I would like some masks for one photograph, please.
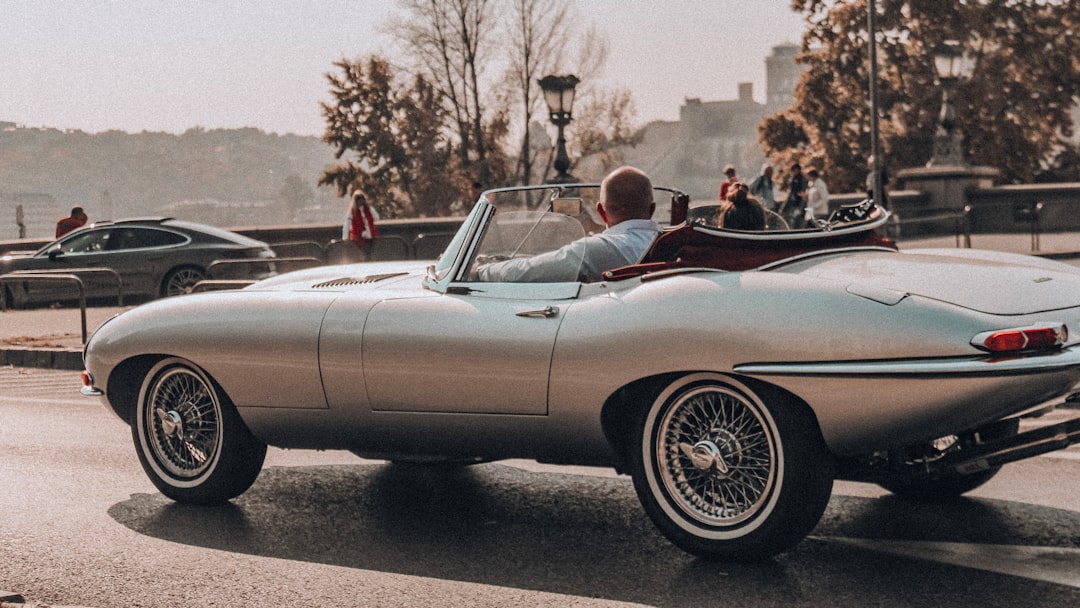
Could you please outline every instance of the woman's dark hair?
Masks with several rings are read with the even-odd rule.
[[[749,188],[744,182],[737,182],[732,185],[727,195],[727,201],[731,205],[725,205],[726,209],[721,210],[720,226],[726,228],[740,230],[760,231],[765,229],[765,218],[763,208],[759,202],[748,194]]]

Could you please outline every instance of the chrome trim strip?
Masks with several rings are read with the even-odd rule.
[[[774,268],[786,265],[806,259],[836,254],[863,251],[874,251],[885,252],[893,254],[897,253],[897,250],[883,246],[873,245],[866,246],[846,247],[820,249],[795,255],[768,263],[758,267],[754,270],[765,271],[770,270]]]
[[[868,361],[804,362],[747,363],[734,365],[733,372],[749,375],[822,376],[923,376],[946,375],[993,375],[1053,372],[1080,366],[1080,348],[1076,347],[1044,354],[988,355],[948,358]]]

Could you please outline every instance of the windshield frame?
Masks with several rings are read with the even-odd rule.
[[[510,193],[538,193],[534,204],[525,204],[518,207],[524,210],[552,212],[552,203],[557,199],[579,197],[578,190],[592,189],[597,191],[597,199],[601,183],[540,184],[491,189],[482,194],[449,244],[436,262],[429,269],[423,283],[425,288],[445,293],[451,283],[468,282],[468,268],[497,209],[493,202]],[[657,211],[652,218],[661,226],[670,225],[668,216],[669,205],[664,201],[657,203]],[[653,185],[654,197],[656,192],[667,192],[673,197],[684,195],[680,190]],[[592,216],[595,210],[588,208],[581,211]]]

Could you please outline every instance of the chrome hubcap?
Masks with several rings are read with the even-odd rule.
[[[167,437],[172,437],[183,438],[183,422],[178,412],[174,411],[167,412],[159,408],[155,411],[160,422],[163,434]]]

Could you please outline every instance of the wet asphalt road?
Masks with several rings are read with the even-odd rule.
[[[722,606],[1080,606],[1080,448],[1013,464],[970,497],[934,506],[900,500],[866,484],[839,483],[821,523],[802,544],[773,560],[752,565],[706,563],[680,552],[658,534],[640,509],[629,480],[603,470],[548,467],[518,462],[489,464],[461,469],[404,466],[361,460],[349,454],[272,451],[255,487],[224,508],[198,508],[176,505],[156,492],[139,467],[127,428],[96,401],[77,395],[78,373],[0,367],[0,590],[19,592],[30,602],[103,608],[113,606]],[[1080,412],[1059,410],[1038,424]]]

